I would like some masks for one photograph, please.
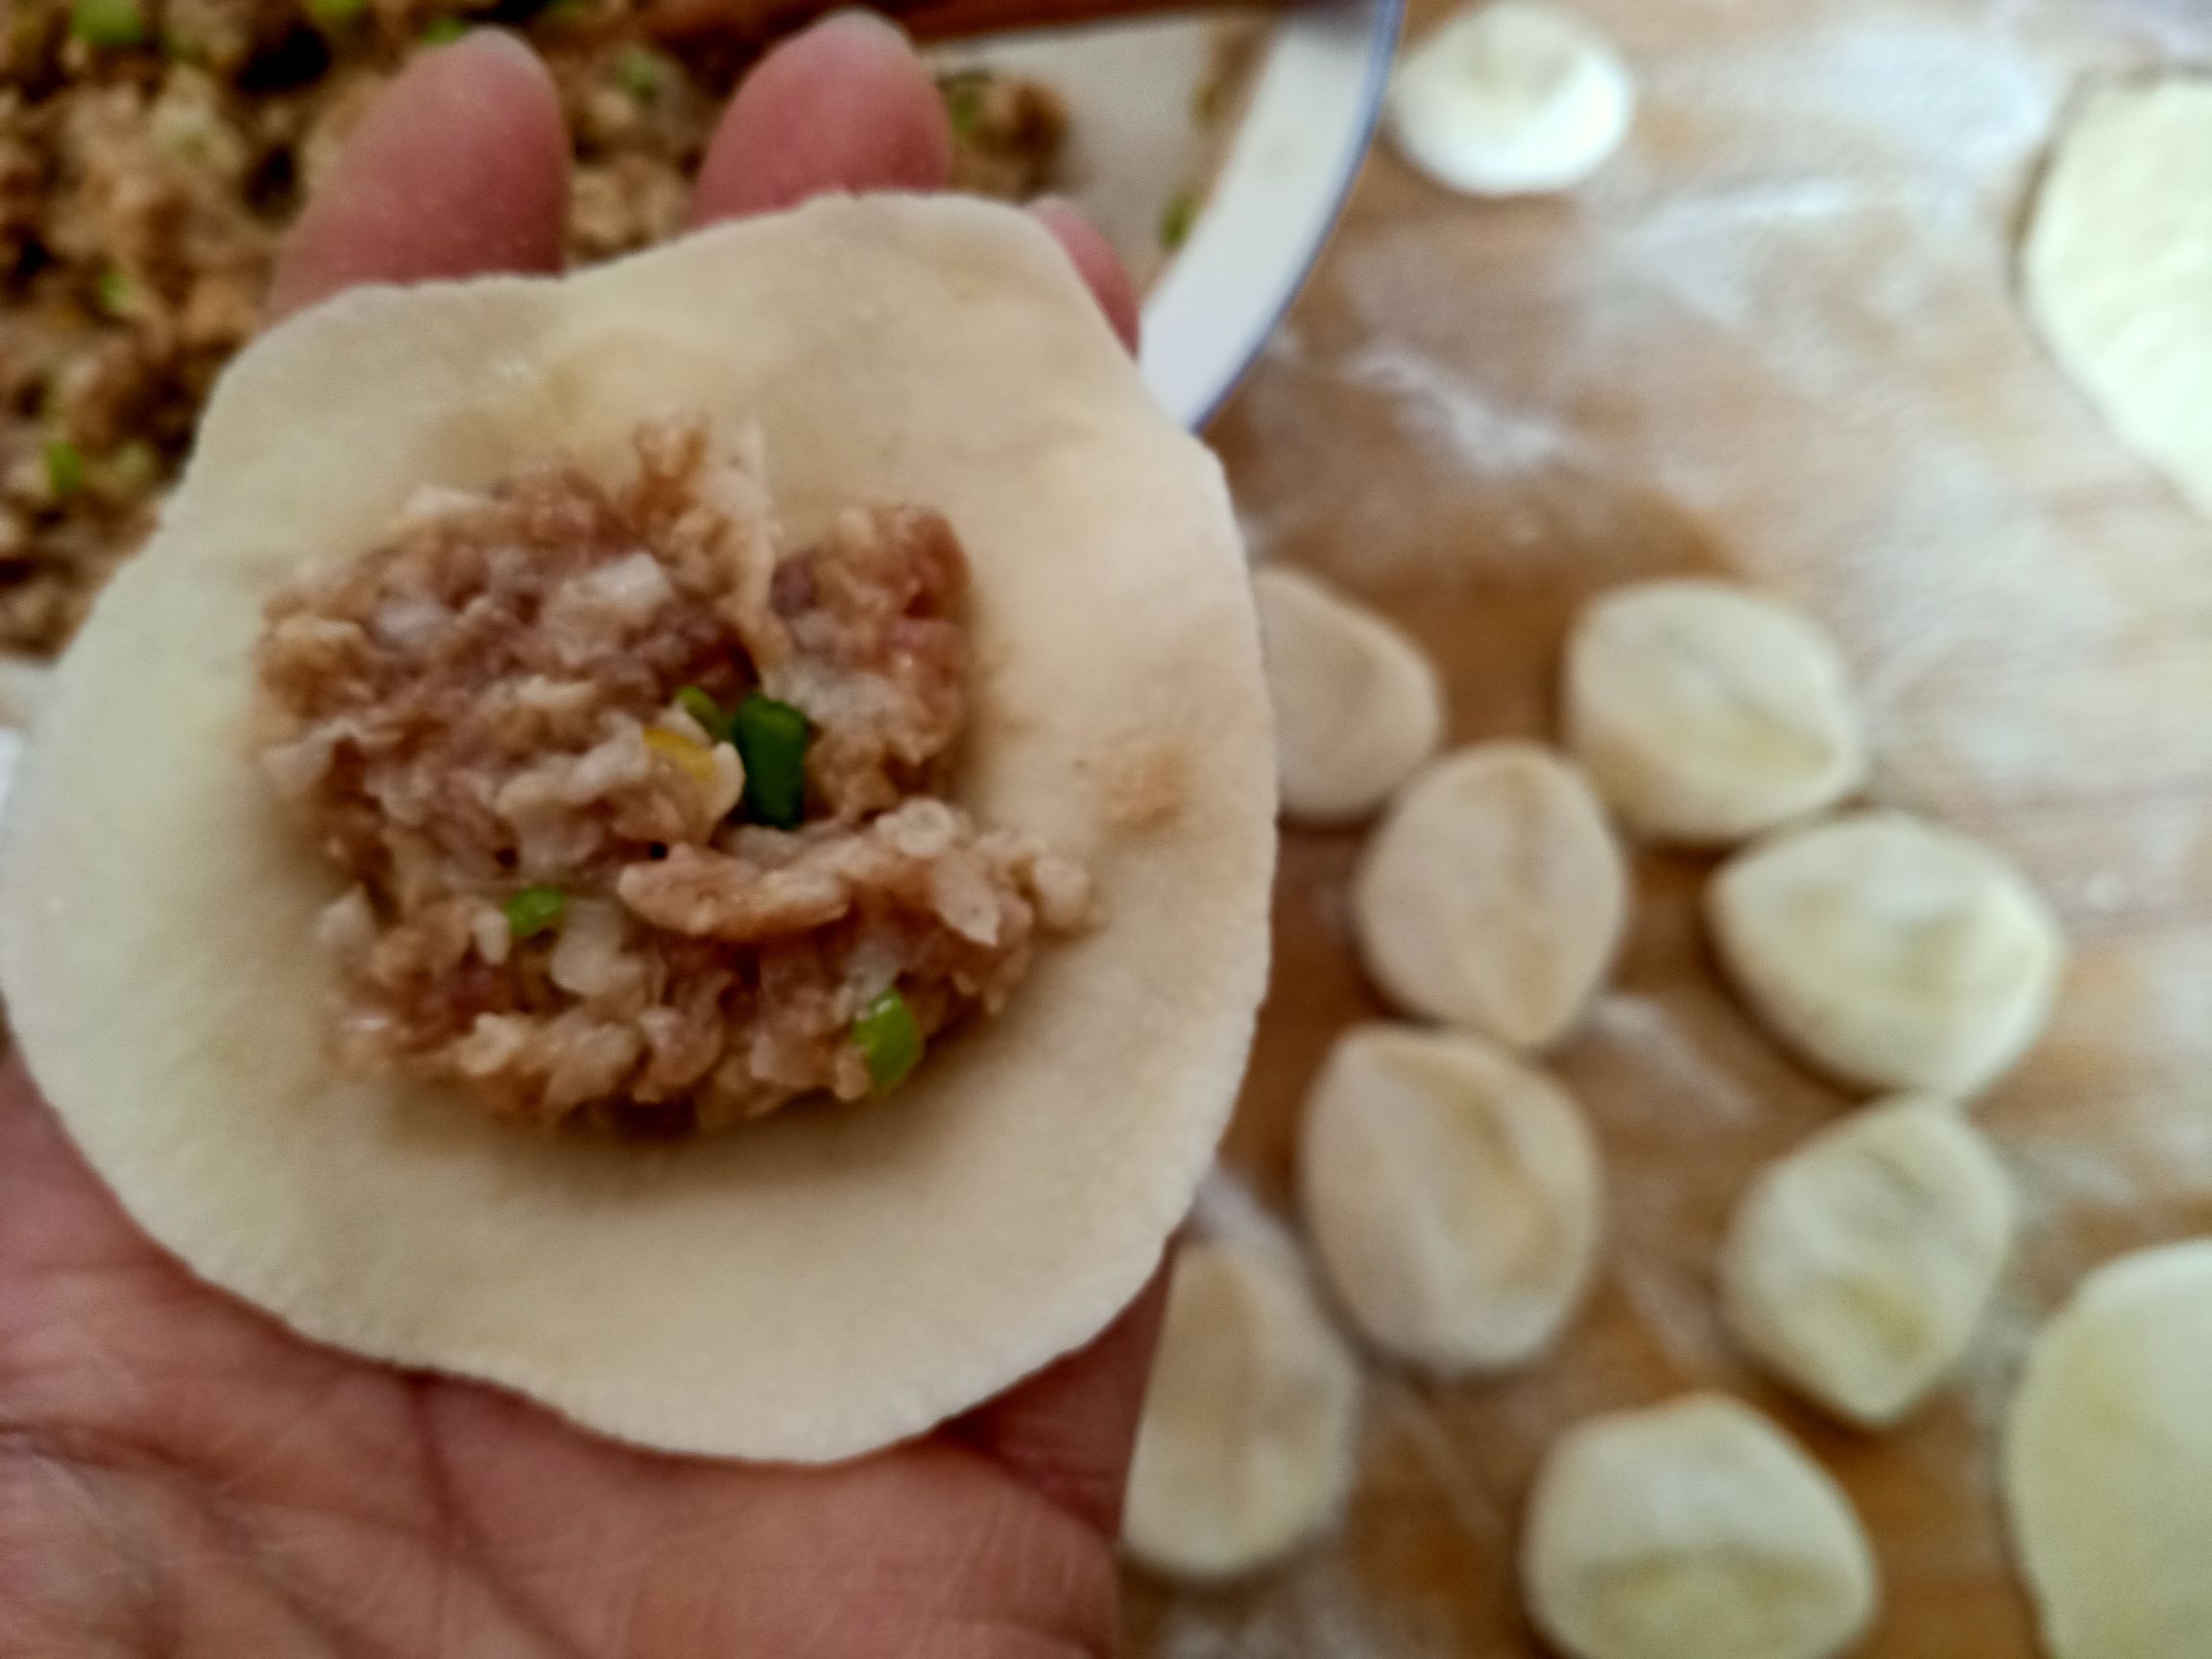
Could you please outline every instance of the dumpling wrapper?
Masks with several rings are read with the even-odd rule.
[[[1158,409],[1056,244],[1021,213],[971,201],[830,199],[565,279],[509,277],[347,295],[278,328],[237,361],[209,404],[194,460],[154,542],[112,584],[60,668],[0,861],[0,971],[15,1033],[67,1129],[137,1222],[200,1274],[316,1337],[373,1357],[505,1383],[601,1431],[666,1450],[813,1462],[853,1455],[928,1429],[1092,1337],[1142,1286],[1192,1196],[1234,1099],[1264,980],[1275,804],[1265,696],[1247,577],[1218,466]],[[517,1132],[425,1088],[346,1078],[324,1057],[320,1019],[330,972],[311,929],[341,881],[263,783],[243,733],[263,601],[307,563],[367,548],[419,486],[481,487],[551,451],[621,477],[638,420],[684,407],[764,431],[777,511],[798,539],[854,500],[916,501],[944,511],[971,555],[974,701],[956,797],[986,822],[1033,832],[1090,867],[1104,907],[1100,927],[1045,947],[1004,1011],[944,1040],[896,1096],[845,1109],[804,1109],[676,1148]]]

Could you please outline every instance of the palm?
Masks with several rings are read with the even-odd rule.
[[[535,1408],[470,1384],[400,1373],[315,1347],[193,1279],[133,1231],[12,1068],[0,1082],[0,1650],[15,1656],[163,1654],[644,1655],[1033,1656],[1098,1650],[1112,1625],[1112,1553],[1095,1519],[992,1455],[992,1422],[826,1472],[704,1464],[638,1453],[579,1433]]]

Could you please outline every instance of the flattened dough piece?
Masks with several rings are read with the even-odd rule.
[[[2205,1652],[2212,1632],[2212,1240],[2201,1239],[2129,1254],[2095,1271],[2037,1338],[2008,1421],[2004,1471],[2014,1546],[2037,1604],[2051,1659],[2175,1659]]]
[[[1633,585],[1603,594],[1584,609],[1570,637],[1563,697],[1568,745],[1630,832],[1660,844],[1728,845],[1835,805],[1863,781],[1866,761],[1847,670],[1832,640],[1815,620],[1794,607],[1732,583],[1687,578]]]
[[[830,199],[560,279],[514,277],[350,293],[275,328],[231,367],[208,407],[194,460],[154,542],[118,576],[58,672],[0,854],[0,974],[13,1028],[68,1131],[141,1226],[204,1277],[337,1346],[514,1386],[598,1430],[670,1450],[807,1461],[848,1456],[926,1430],[1091,1337],[1137,1292],[1191,1198],[1234,1098],[1263,978],[1275,815],[1268,719],[1248,576],[1217,465],[1157,408],[1057,245],[1021,213],[965,199]],[[640,419],[686,409],[764,436],[775,510],[801,540],[854,500],[923,503],[944,512],[968,552],[976,675],[957,799],[982,820],[1031,834],[1093,872],[1102,924],[1046,952],[1002,1014],[947,1040],[891,1100],[769,1120],[677,1148],[517,1133],[422,1089],[339,1076],[321,1039],[330,965],[311,935],[336,881],[252,767],[244,728],[263,600],[310,561],[369,546],[420,487],[478,488],[556,452],[611,476]],[[1096,781],[1135,742],[1155,747],[1170,811],[1131,825]]]
[[[1496,0],[1454,14],[1408,50],[1393,81],[1387,110],[1388,132],[1402,156],[1443,185],[1476,195],[1517,195],[1568,189],[1593,174],[1617,149],[1628,131],[1633,111],[1633,84],[1627,66],[1606,37],[1584,19],[1541,0]]]
[[[1597,1146],[1578,1108],[1561,1086],[1489,1042],[1468,1035],[1373,1022],[1340,1036],[1306,1101],[1299,1146],[1299,1178],[1305,1220],[1329,1279],[1355,1320],[1379,1348],[1445,1375],[1505,1368],[1529,1361],[1552,1342],[1589,1286],[1598,1258],[1601,1224],[1601,1175]]]
[[[1275,725],[1277,762],[1284,815],[1316,823],[1343,822],[1371,812],[1413,771],[1435,753],[1444,730],[1443,697],[1436,671],[1411,639],[1387,619],[1296,570],[1269,566],[1255,573],[1253,581]]]
[[[2100,84],[2083,97],[2043,178],[2023,250],[2022,276],[2027,306],[2063,369],[2127,444],[2167,473],[2200,512],[2212,513],[2212,316],[2203,300],[2212,283],[2212,77],[2176,75]]]
[[[1354,880],[1354,918],[1363,960],[1382,990],[1407,1011],[1463,1025],[1522,1050],[1547,1046],[1568,1033],[1612,963],[1625,920],[1629,885],[1624,861],[1589,783],[1577,770],[1545,748],[1523,742],[1494,742],[1452,752],[1419,774],[1404,789],[1373,836]]]
[[[1355,1471],[1359,1390],[1357,1363],[1313,1299],[1293,1261],[1252,1243],[1202,1238],[1185,1244],[1176,1258],[1165,1321],[1141,1419],[1125,1512],[1122,1542],[1135,1558],[1168,1575],[1213,1580],[1245,1573],[1280,1557],[1321,1532],[1339,1513]]]
[[[1815,1063],[1851,1081],[1895,1091],[1969,1097],[2011,1066],[2041,1034],[2061,974],[2065,949],[2055,916],[2013,868],[1978,842],[1903,812],[1883,810],[1841,816],[1783,833],[1731,858],[1708,888],[1708,915],[1720,958],[1755,1013],[1779,1037]]]
[[[1823,1132],[1763,1173],[1739,1206],[1721,1259],[1723,1309],[1739,1337],[1781,1377],[1817,1405],[1869,1429],[1896,1422],[1951,1372],[1971,1342],[2010,1251],[2015,1214],[2009,1182],[1985,1140],[1947,1102],[1911,1097],[1863,1109]]]
[[[1604,1415],[1575,1427],[1551,1450],[1537,1479],[1524,1545],[1523,1576],[1532,1617],[1554,1645],[1575,1659],[1826,1659],[1850,1647],[1872,1621],[1878,1595],[1874,1562],[1863,1531],[1844,1494],[1828,1475],[1764,1416],[1729,1398],[1697,1393],[1659,1407]]]

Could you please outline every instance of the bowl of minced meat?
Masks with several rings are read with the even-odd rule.
[[[662,240],[681,227],[689,184],[718,109],[748,60],[744,48],[686,38],[680,51],[646,32],[638,0],[0,0],[0,651],[48,654],[65,643],[108,575],[142,542],[181,462],[215,374],[260,326],[262,292],[282,232],[377,90],[415,51],[482,23],[523,30],[552,69],[575,145],[569,253],[578,264],[605,259]],[[1017,199],[1035,194],[1050,178],[1064,125],[1052,93],[1027,82],[966,72],[947,80],[958,187]]]
[[[704,420],[671,416],[637,430],[634,474],[613,488],[555,458],[480,492],[421,491],[373,548],[319,565],[270,600],[258,647],[252,744],[264,775],[346,885],[318,926],[336,970],[326,1032],[335,1059],[350,1072],[438,1084],[501,1119],[667,1137],[756,1118],[806,1096],[851,1100],[895,1089],[949,1026],[999,1009],[1046,939],[1082,927],[1093,910],[1087,873],[1027,836],[979,822],[945,796],[968,711],[967,561],[950,524],[926,506],[852,506],[808,545],[781,547],[753,456],[717,451]]]

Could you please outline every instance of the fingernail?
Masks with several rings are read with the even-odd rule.
[[[869,36],[897,40],[902,48],[911,50],[912,42],[904,29],[894,19],[879,12],[862,6],[852,6],[830,12],[815,27],[816,31],[839,30],[859,36]]]
[[[504,56],[513,60],[538,66],[540,61],[537,52],[518,35],[506,30],[492,28],[479,28],[471,30],[451,44],[453,49],[465,48],[475,54]]]

